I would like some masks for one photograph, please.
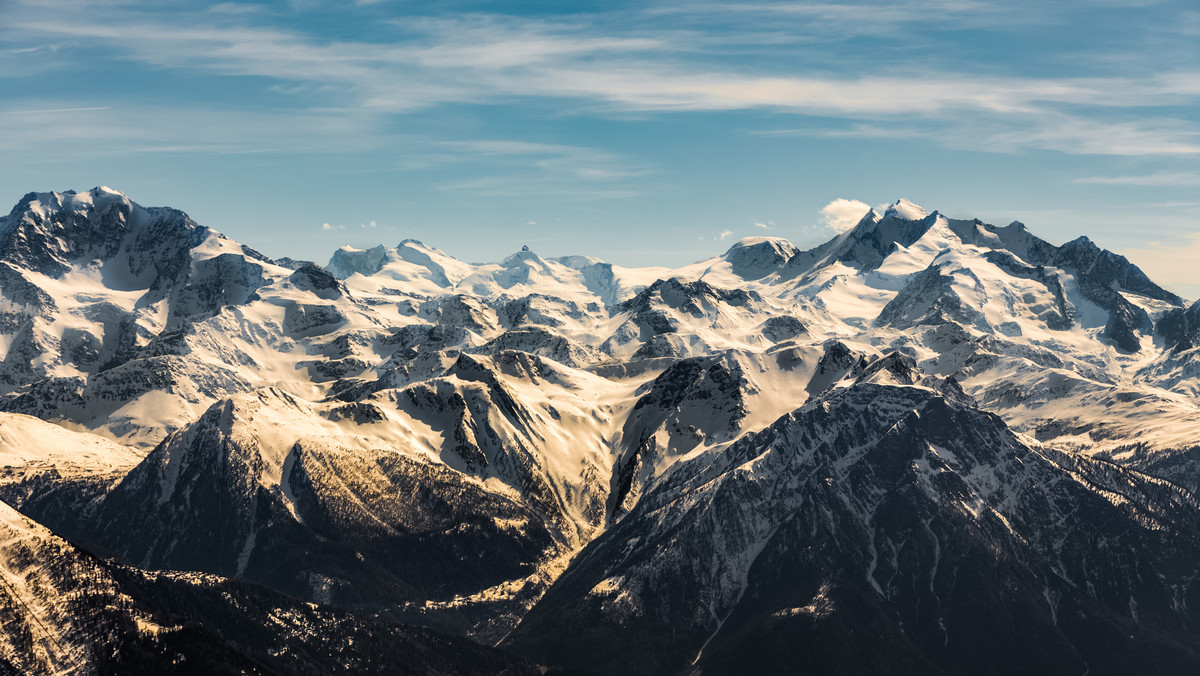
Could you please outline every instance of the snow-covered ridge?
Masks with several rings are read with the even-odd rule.
[[[142,207],[110,188],[78,193],[30,193],[0,222],[2,302],[11,309],[0,328],[0,388],[7,390],[5,409],[71,422],[146,449],[224,396],[272,386],[307,400],[341,393],[358,381],[413,381],[411,351],[520,349],[576,366],[614,370],[614,365],[712,354],[725,350],[765,351],[782,342],[818,345],[833,339],[908,351],[937,372],[955,372],[972,393],[989,392],[998,373],[1020,374],[1029,355],[1054,354],[1051,362],[1088,381],[1126,382],[1185,395],[1200,389],[1187,349],[1192,331],[1180,301],[1127,261],[1080,238],[1059,248],[1035,237],[1022,223],[1003,227],[951,219],[901,198],[882,212],[868,212],[854,228],[807,252],[778,237],[745,238],[717,257],[679,268],[622,268],[583,255],[546,260],[530,250],[516,253],[495,264],[471,265],[415,240],[367,250],[339,249],[327,266],[342,286],[315,268],[283,267],[170,209]],[[1000,370],[968,365],[948,342],[1002,347]]]

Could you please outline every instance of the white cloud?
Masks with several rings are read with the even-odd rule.
[[[765,223],[759,222],[754,220],[754,226],[762,229],[769,230],[773,230],[775,226],[775,221],[769,221]]]
[[[845,39],[851,26],[863,26],[862,34],[907,33],[915,22],[987,26],[1025,24],[1034,13],[1040,22],[1067,23],[1063,11],[1024,1],[1019,12],[980,0],[907,0],[889,3],[673,3],[636,15],[645,21],[628,23],[629,14],[606,13],[555,20],[461,13],[447,18],[407,17],[387,25],[395,31],[390,39],[328,38],[320,34],[265,25],[270,13],[233,13],[227,3],[208,10],[170,14],[120,3],[80,20],[81,13],[61,11],[48,21],[44,2],[16,2],[0,27],[0,42],[10,40],[19,50],[50,42],[72,45],[54,67],[70,68],[78,50],[101,47],[153,68],[267,79],[265,86],[293,103],[269,112],[286,127],[318,127],[341,113],[325,107],[337,100],[360,117],[338,140],[368,146],[387,116],[448,104],[509,104],[520,97],[603,113],[759,110],[834,118],[824,133],[847,136],[919,137],[943,146],[991,152],[1047,149],[1070,154],[1193,156],[1200,154],[1200,125],[1186,113],[1200,103],[1200,71],[1191,63],[1138,76],[1050,77],[987,75],[917,60],[848,66],[844,69],[746,68],[736,56],[764,44],[763,16],[799,18],[774,36],[783,42]],[[564,171],[583,181],[619,180],[638,171],[620,162],[587,161],[568,154],[541,158],[537,166],[548,171]],[[175,147],[191,143],[183,128],[162,146]],[[140,128],[123,112],[124,124],[134,133]],[[200,125],[217,130],[238,129],[239,125]],[[732,14],[746,21],[725,27]],[[27,73],[24,68],[0,68],[0,72]]]
[[[438,184],[440,190],[472,192],[483,196],[508,196],[538,194],[550,194],[573,199],[616,199],[640,194],[642,187],[631,180],[650,174],[650,170],[638,167],[632,159],[603,150],[589,147],[510,140],[469,140],[440,142],[435,145],[443,152],[442,163],[469,162],[486,174]]]
[[[321,229],[324,231],[345,230],[345,226],[341,225],[332,225],[327,222],[321,224]]]
[[[955,148],[980,149],[992,152],[1019,152],[1033,147],[1078,155],[1141,156],[1200,156],[1200,131],[1191,123],[1175,119],[1157,119],[1149,117],[1132,121],[1106,121],[1097,118],[1046,110],[1036,115],[1019,116],[1011,120],[992,120],[958,128],[945,136],[944,144]],[[1023,118],[1026,124],[1018,124]]]
[[[895,139],[923,139],[951,149],[996,153],[1018,153],[1034,149],[1049,150],[1072,155],[1149,156],[1193,157],[1200,154],[1200,131],[1194,124],[1180,120],[1147,118],[1139,120],[1110,122],[1082,115],[1045,110],[996,115],[977,112],[959,114],[953,120],[939,119],[937,115],[915,116],[863,123],[842,121],[825,128],[771,130],[752,133],[765,136],[812,136],[828,138]]]
[[[111,106],[100,106],[98,107],[87,107],[65,108],[38,110],[22,110],[0,111],[0,115],[18,115],[37,114],[60,113],[106,110],[111,110]]]
[[[838,198],[823,207],[820,212],[827,227],[837,233],[845,232],[854,227],[871,208],[868,204],[857,200]]]
[[[726,229],[719,233],[716,239],[720,240],[724,240],[734,233],[730,230]]]
[[[372,220],[366,223],[360,224],[360,227],[364,229],[377,229],[377,224],[375,220]]]
[[[154,103],[111,110],[64,112],[48,115],[17,114],[5,116],[0,128],[0,150],[17,152],[53,146],[78,158],[82,156],[109,156],[133,153],[241,154],[266,149],[279,149],[283,152],[344,154],[365,151],[379,146],[376,125],[360,111],[340,109],[313,111],[236,110],[168,105]],[[35,99],[23,101],[20,110],[43,110],[69,108],[68,101]],[[33,154],[30,161],[48,161],[54,158],[41,158]]]
[[[117,9],[86,21],[46,20],[44,11],[16,12],[8,21],[8,33],[31,39],[55,38],[120,50],[128,57],[156,67],[273,79],[280,92],[301,98],[315,93],[376,114],[400,113],[447,103],[503,103],[515,97],[553,97],[565,105],[603,106],[621,111],[714,111],[760,109],[833,117],[857,123],[874,120],[890,138],[905,131],[896,122],[919,120],[938,128],[920,134],[940,143],[981,144],[991,152],[1043,147],[1068,153],[1128,155],[1190,155],[1200,153],[1200,138],[1195,121],[1141,111],[1138,124],[1105,121],[1105,110],[1194,107],[1200,95],[1200,70],[1176,70],[1144,76],[1042,78],[978,74],[913,67],[816,77],[792,69],[752,72],[729,65],[713,66],[700,56],[722,57],[718,46],[697,47],[697,38],[708,36],[750,45],[751,34],[714,35],[678,30],[641,31],[607,25],[600,18],[557,21],[472,14],[440,19],[412,17],[397,25],[396,42],[326,41],[313,34],[259,25],[220,13],[179,14],[169,21],[156,13]],[[887,7],[827,3],[809,6],[765,4],[761,11],[811,13],[841,20],[868,14],[893,26],[950,10],[989,21],[999,18],[991,4],[966,0],[925,0],[905,3],[891,15]],[[612,168],[588,166],[575,170],[570,161],[557,165],[586,179],[604,179]]]
[[[1200,173],[1184,172],[1160,172],[1155,174],[1126,176],[1101,176],[1083,177],[1075,179],[1071,182],[1079,184],[1118,185],[1168,187],[1183,187],[1200,186]]]
[[[590,147],[508,140],[472,140],[443,142],[439,146],[464,158],[491,158],[496,162],[501,162],[539,171],[558,177],[569,177],[588,182],[613,182],[647,175],[648,170],[631,166],[627,159],[610,152]]]
[[[893,35],[911,31],[910,24],[937,25],[957,28],[986,27],[993,30],[1005,26],[1046,23],[1054,20],[1053,6],[1046,3],[1020,3],[1020,10],[1015,9],[1013,0],[1003,5],[977,0],[894,0],[884,3],[814,2],[680,2],[654,8],[651,13],[675,15],[710,15],[714,20],[727,24],[737,21],[739,13],[751,21],[762,21],[762,17],[770,17],[766,23],[793,18],[802,18],[804,27],[826,39],[849,38],[862,35]]]
[[[589,200],[622,199],[642,194],[638,189],[618,186],[610,187],[595,187],[566,182],[553,176],[541,175],[514,176],[502,175],[492,175],[458,181],[447,182],[435,186],[438,190],[470,192],[480,196],[497,197],[506,197],[538,195],[553,195],[558,198],[568,199]]]

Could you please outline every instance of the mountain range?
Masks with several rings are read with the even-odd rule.
[[[840,673],[845,674],[1173,674],[1200,671],[1200,501],[1200,308],[1156,284],[1132,263],[1083,237],[1055,246],[1018,223],[1002,226],[949,218],[905,200],[866,214],[853,228],[806,252],[781,238],[743,238],[721,255],[679,268],[626,268],[585,256],[544,258],[526,249],[493,264],[468,264],[413,239],[364,251],[343,246],[325,265],[259,254],[171,208],[144,208],[103,186],[86,192],[28,193],[0,223],[0,604],[0,673],[534,673],[550,669],[606,674]]]

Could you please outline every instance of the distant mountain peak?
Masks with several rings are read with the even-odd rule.
[[[128,259],[132,268],[156,265],[153,255],[141,256],[139,252],[161,249],[169,243],[182,248],[193,248],[214,232],[199,226],[183,212],[168,208],[142,208],[122,193],[105,187],[97,187],[84,192],[28,193],[0,223],[0,258],[54,278],[68,271],[76,261],[108,261],[117,257]]]
[[[764,245],[769,245],[780,248],[795,247],[787,238],[772,236],[747,236],[741,238],[730,247],[730,251],[736,249]]]
[[[339,277],[345,278],[357,273],[366,276],[375,274],[382,270],[389,258],[387,249],[382,245],[369,249],[359,249],[346,245],[336,250],[326,267],[330,272]]]
[[[891,216],[911,221],[917,220],[921,220],[929,216],[931,212],[923,207],[905,198],[901,198],[887,207],[884,213],[884,217]]]
[[[786,239],[778,237],[752,236],[742,238],[728,249],[722,257],[730,263],[734,273],[746,280],[755,280],[766,276],[777,270],[799,252],[796,246]]]
[[[545,267],[546,263],[543,259],[527,247],[512,254],[505,258],[500,264],[505,267],[511,267],[525,263],[529,263]]]

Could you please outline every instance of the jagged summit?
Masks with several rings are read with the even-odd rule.
[[[776,237],[744,237],[729,248],[721,257],[730,262],[733,273],[747,280],[757,280],[775,272],[800,251],[787,239]]]
[[[545,262],[540,256],[525,246],[523,249],[510,255],[504,259],[500,264],[506,267],[514,267],[526,263],[536,265],[544,266]]]
[[[740,239],[727,249],[726,256],[729,252],[741,249],[767,245],[775,249],[786,251],[795,247],[790,241],[783,237],[765,236],[748,236]]]
[[[382,245],[364,250],[347,245],[340,248],[335,252],[326,266],[327,270],[343,279],[354,274],[373,275],[379,272],[389,260],[389,251]]]
[[[122,194],[95,187],[88,192],[42,193],[28,193],[0,224],[0,257],[7,261],[49,276],[58,277],[70,269],[72,263],[80,259],[105,261],[119,254],[128,237],[146,233],[153,215],[134,204]],[[156,214],[177,225],[177,230],[186,231],[197,227],[181,211],[170,214]],[[138,244],[151,245],[143,236]]]
[[[900,198],[885,209],[884,218],[891,216],[903,220],[921,220],[932,214],[927,209],[905,198]]]
[[[820,246],[793,256],[788,267],[790,276],[806,275],[837,262],[861,271],[869,271],[880,267],[891,254],[904,251],[921,240],[940,223],[947,223],[946,219],[937,212],[928,212],[905,200],[900,200],[881,215],[873,210],[868,211],[854,227]]]
[[[42,193],[36,192],[27,193],[19,202],[17,206],[18,211],[28,209],[45,213],[64,208],[75,210],[83,210],[91,207],[102,209],[115,202],[124,203],[130,203],[129,199],[124,193],[105,186],[98,186],[86,191],[67,190],[62,192],[52,191]]]

